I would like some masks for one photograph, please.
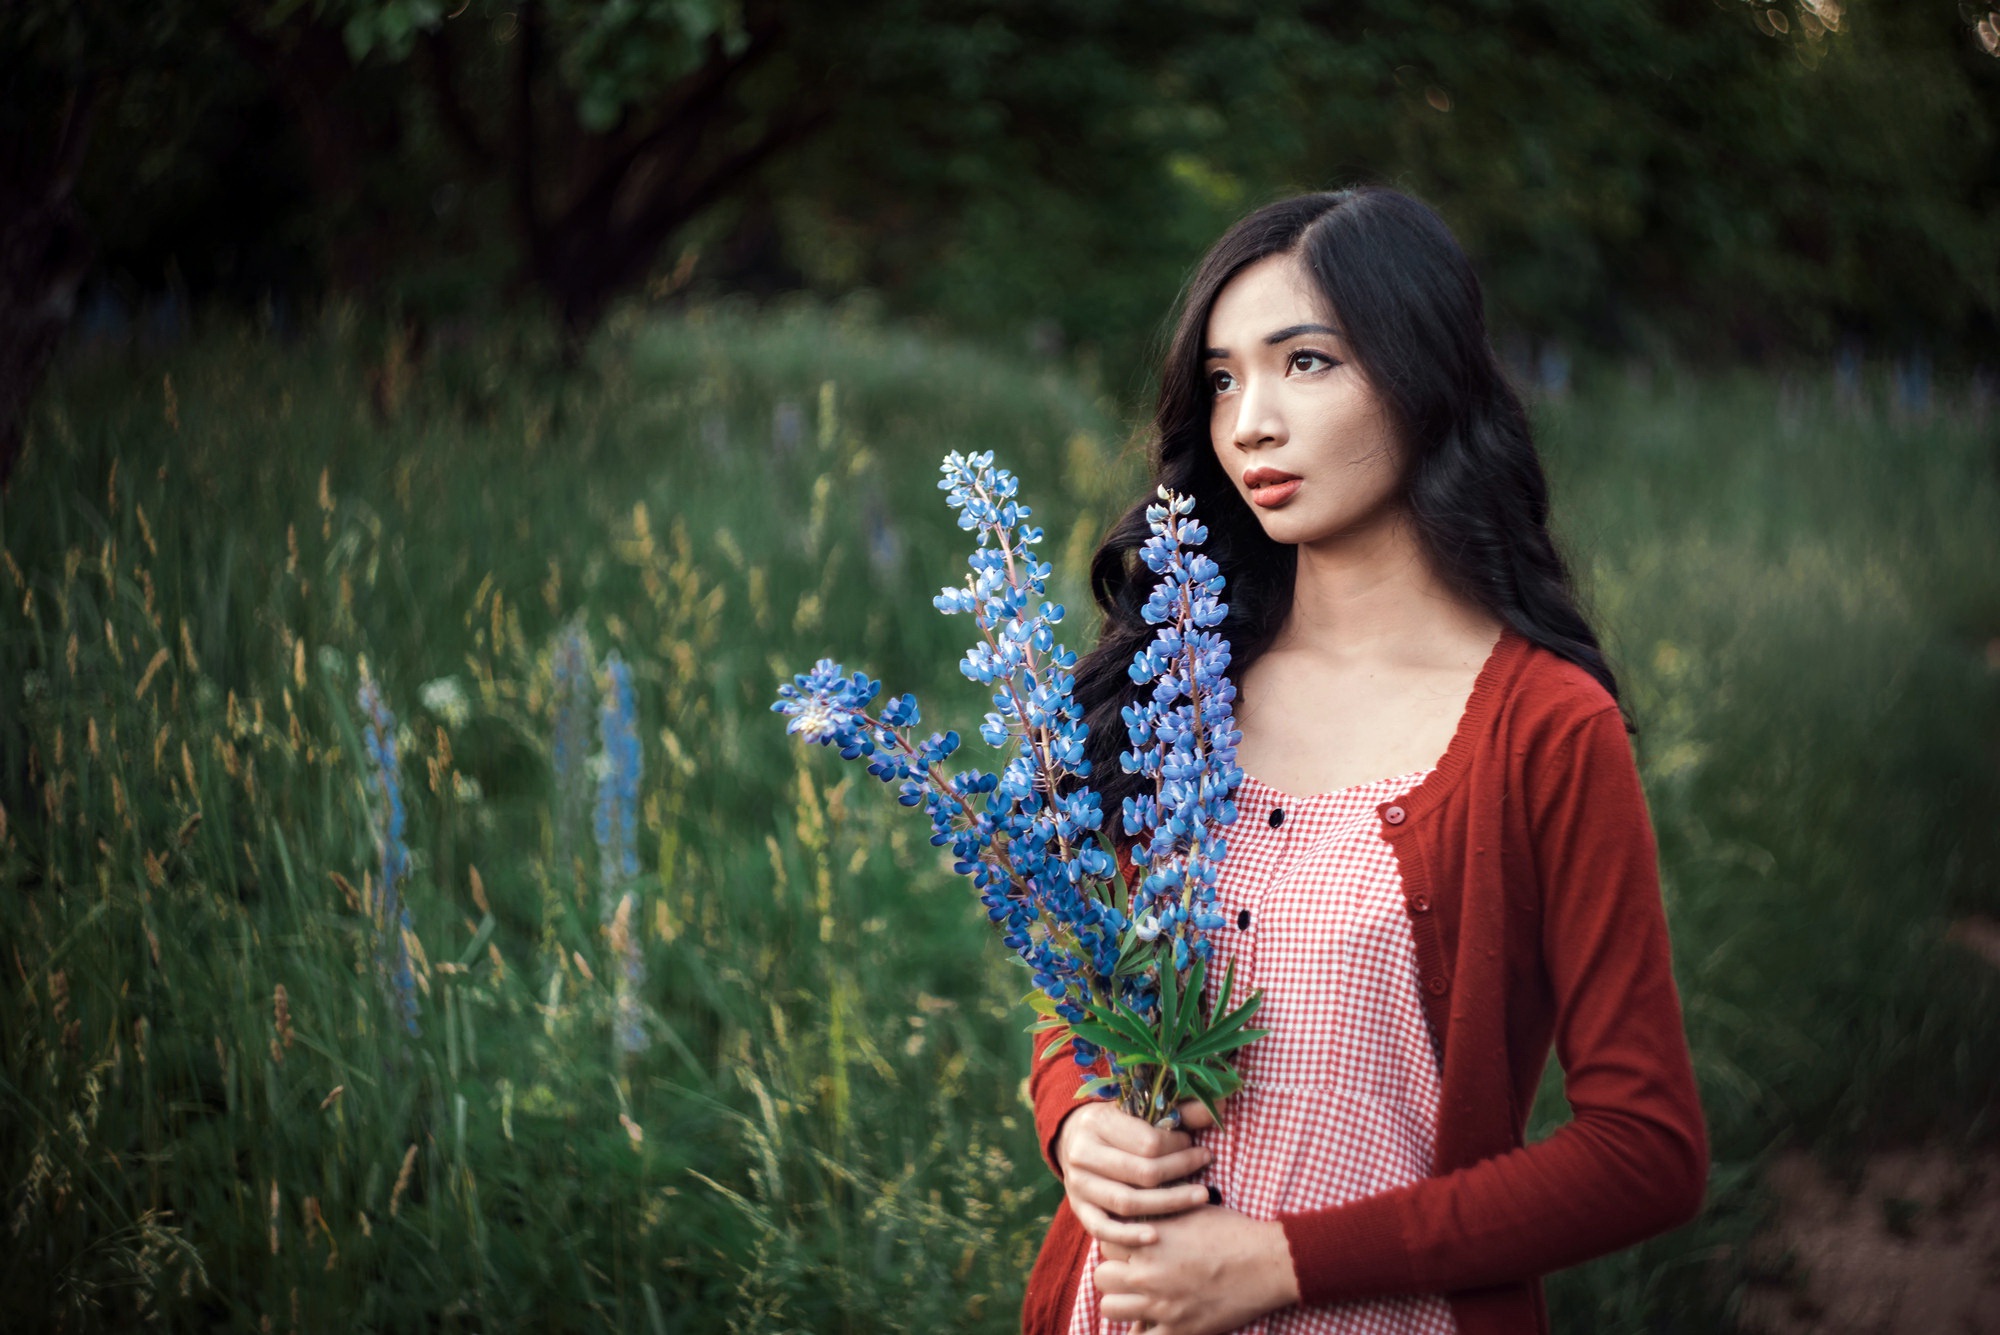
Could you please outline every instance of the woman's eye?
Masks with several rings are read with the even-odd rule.
[[[1224,392],[1234,387],[1234,380],[1232,374],[1225,370],[1215,370],[1210,373],[1210,385],[1213,392],[1219,393]]]
[[[1303,373],[1307,373],[1329,368],[1337,363],[1323,353],[1302,349],[1293,353],[1289,360],[1293,370]]]

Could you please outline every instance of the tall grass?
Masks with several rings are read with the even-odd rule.
[[[1083,558],[1141,479],[1114,412],[1053,371],[819,312],[752,318],[720,313],[629,332],[579,376],[545,377],[497,336],[409,368],[341,317],[289,344],[225,327],[167,354],[81,357],[49,391],[0,524],[0,928],[9,944],[0,1025],[7,1282],[28,1329],[99,1329],[153,1316],[177,1327],[746,1331],[1011,1330],[1029,1258],[1058,1195],[1033,1144],[1016,976],[923,832],[868,782],[790,744],[766,708],[777,681],[829,651],[955,714],[981,709],[953,666],[963,646],[928,600],[963,559],[934,471],[945,449],[996,449],[1046,521],[1063,601],[1081,611]],[[1711,1329],[1742,1272],[1730,1248],[1756,1219],[1759,1158],[1788,1140],[1853,1152],[1877,1136],[1981,1136],[2000,1081],[1994,982],[1939,942],[1947,918],[1996,904],[1995,677],[1984,648],[2000,626],[2000,512],[1989,440],[1968,420],[1901,423],[1834,404],[1822,385],[1609,379],[1542,414],[1559,512],[1637,712],[1689,1024],[1718,1153],[1717,1191],[1701,1224],[1551,1281],[1559,1326],[1590,1330]],[[593,648],[631,664],[644,762],[636,902],[614,944],[586,819],[556,776],[554,646],[579,617]],[[400,717],[420,1034],[407,1033],[379,974],[367,879],[376,865],[356,688],[365,667]],[[642,955],[644,1051],[617,1040],[622,947]],[[427,709],[425,684],[450,677],[470,709]],[[1553,1070],[1534,1135],[1562,1114]]]

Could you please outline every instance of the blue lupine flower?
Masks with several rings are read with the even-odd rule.
[[[601,761],[594,826],[600,857],[600,894],[603,919],[608,925],[624,882],[638,875],[636,809],[642,762],[636,726],[630,668],[614,650],[608,655],[604,666],[606,685],[600,716]]]
[[[1087,730],[1073,696],[1075,656],[1054,639],[1065,611],[1044,597],[1052,569],[1033,550],[1044,536],[1016,496],[1019,483],[987,454],[952,453],[939,483],[962,528],[978,535],[964,585],[942,589],[932,603],[946,615],[970,614],[981,637],[959,664],[964,676],[994,691],[979,734],[991,746],[1016,750],[997,775],[974,770],[946,776],[941,765],[960,745],[955,731],[915,741],[916,701],[908,695],[869,715],[880,684],[827,658],[780,689],[772,709],[789,717],[787,731],[867,762],[869,773],[897,787],[899,802],[926,808],[936,845],[952,847],[954,870],[971,878],[984,908],[1061,1018],[1075,1023],[1118,1002],[1145,1014],[1158,1007],[1159,985],[1149,970],[1118,972],[1128,937],[1168,952],[1176,971],[1211,953],[1205,933],[1222,922],[1214,907],[1216,867],[1227,850],[1219,829],[1236,818],[1231,796],[1243,777],[1236,765],[1228,645],[1210,629],[1221,623],[1223,579],[1215,562],[1195,551],[1207,533],[1192,517],[1192,500],[1161,491],[1164,504],[1147,508],[1153,532],[1141,555],[1161,580],[1146,604],[1146,620],[1163,628],[1130,665],[1134,682],[1154,684],[1151,698],[1122,711],[1132,749],[1120,759],[1128,770],[1156,776],[1156,792],[1125,800],[1120,814],[1144,881],[1128,901],[1111,890],[1118,866],[1101,841],[1104,817],[1099,797],[1088,787]],[[1088,1067],[1100,1051],[1077,1037],[1073,1058]]]
[[[1225,675],[1231,658],[1227,641],[1207,628],[1221,624],[1227,608],[1216,599],[1225,583],[1214,560],[1192,549],[1207,539],[1206,528],[1192,517],[1193,500],[1160,490],[1162,503],[1146,509],[1153,531],[1140,556],[1159,579],[1141,614],[1160,628],[1151,644],[1136,653],[1129,672],[1136,682],[1156,681],[1152,696],[1122,711],[1132,748],[1119,757],[1125,771],[1159,776],[1158,799],[1127,800],[1122,811],[1125,833],[1141,838],[1132,855],[1136,867],[1149,872],[1133,902],[1151,905],[1173,929],[1177,962],[1190,947],[1204,959],[1212,949],[1204,933],[1223,921],[1215,908],[1215,879],[1228,845],[1221,831],[1236,818],[1233,795],[1243,776],[1234,759],[1240,737],[1233,725],[1234,686]]]
[[[372,800],[371,825],[380,860],[370,908],[376,939],[377,965],[407,1032],[418,1035],[416,982],[404,933],[410,929],[410,920],[400,887],[410,868],[410,856],[405,840],[406,811],[401,794],[395,718],[372,677],[364,672],[356,697],[365,717],[363,735],[370,762],[365,776]]]
[[[648,1044],[638,995],[646,979],[638,932],[633,925],[637,896],[625,886],[640,873],[637,855],[637,801],[642,765],[630,668],[615,650],[608,655],[604,667],[606,682],[600,718],[601,763],[594,826],[600,857],[600,904],[609,945],[616,962],[614,1035],[620,1050],[632,1054]]]
[[[557,865],[568,875],[578,830],[589,801],[589,782],[586,766],[589,738],[596,707],[589,641],[580,622],[571,622],[559,635],[551,652],[552,700],[552,763],[556,793],[555,837]]]

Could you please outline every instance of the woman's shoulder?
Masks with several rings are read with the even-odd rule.
[[[1506,689],[1504,713],[1508,732],[1519,742],[1534,737],[1556,742],[1604,715],[1618,716],[1622,730],[1622,716],[1618,702],[1600,681],[1583,666],[1512,631],[1516,639],[1517,660]]]

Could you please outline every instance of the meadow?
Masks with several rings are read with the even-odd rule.
[[[964,545],[935,481],[946,450],[995,450],[1044,524],[1074,647],[1095,624],[1081,575],[1099,532],[1142,487],[1141,458],[1122,410],[1064,369],[881,324],[855,311],[713,309],[614,331],[581,369],[557,375],[531,338],[501,329],[413,357],[340,309],[302,332],[224,323],[162,350],[84,349],[51,383],[0,518],[0,1117],[10,1329],[489,1330],[736,1332],[1007,1331],[1058,1187],[1040,1161],[1026,1104],[1025,985],[921,823],[857,768],[789,739],[769,706],[777,685],[825,654],[910,692],[975,741],[982,694],[955,671],[966,623],[937,615],[929,596],[962,573]],[[1957,916],[2000,913],[2000,467],[1993,416],[1949,384],[1926,413],[1896,408],[1882,380],[1583,367],[1574,394],[1536,407],[1560,528],[1635,713],[1682,993],[1716,1157],[1708,1211],[1688,1228],[1549,1280],[1559,1331],[1723,1330],[1752,1273],[1742,1247],[1765,1209],[1758,1172],[1778,1148],[1807,1145],[1838,1166],[1889,1143],[1990,1144],[2000,1095],[2000,977],[1943,937]],[[639,876],[614,922],[589,810],[597,777],[556,734],[565,640],[629,664],[637,696]],[[366,679],[395,714],[409,853],[407,934],[380,914],[379,806],[357,692]],[[414,1034],[382,961],[408,950]],[[1553,1060],[1531,1137],[1565,1115]]]

